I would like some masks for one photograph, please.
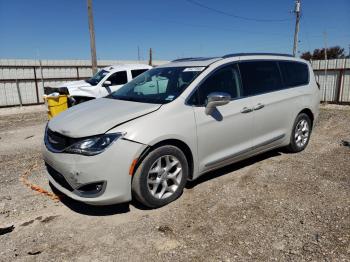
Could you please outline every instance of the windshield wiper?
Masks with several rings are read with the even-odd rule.
[[[99,83],[95,81],[92,80],[92,79],[88,79],[84,81],[86,82],[92,85],[93,86],[95,86]]]

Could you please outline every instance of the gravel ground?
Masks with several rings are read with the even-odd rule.
[[[24,174],[29,174],[28,180],[49,190],[40,151],[43,132],[46,122],[45,110],[32,110],[0,114],[0,228],[13,225],[13,231],[6,234],[0,230],[0,261],[120,261],[147,261],[152,260],[171,261],[251,261],[255,260],[298,261],[350,261],[350,148],[340,145],[342,139],[350,139],[350,107],[325,106],[321,111],[320,118],[308,147],[305,151],[297,154],[287,154],[277,150],[210,173],[196,181],[188,184],[181,198],[167,206],[156,210],[146,210],[135,203],[103,207],[91,207],[65,198],[57,202],[28,188],[19,179]]]

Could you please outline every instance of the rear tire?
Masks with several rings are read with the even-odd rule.
[[[189,171],[187,159],[184,154],[178,147],[168,145],[170,146],[162,146],[157,148],[150,152],[138,167],[133,177],[132,184],[132,195],[137,201],[150,208],[157,208],[165,205],[177,199],[182,193],[186,183]]]
[[[290,143],[287,147],[287,150],[292,153],[296,153],[304,150],[308,144],[309,142],[312,129],[312,124],[310,118],[307,114],[303,113],[302,113],[297,116],[297,117],[294,123],[290,139]]]

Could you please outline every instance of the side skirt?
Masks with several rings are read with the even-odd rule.
[[[283,134],[276,137],[263,142],[250,148],[241,151],[226,157],[225,157],[208,163],[204,166],[211,170],[214,169],[221,167],[226,165],[249,157],[269,150],[274,147],[274,146],[270,148],[270,147],[265,150],[259,151],[259,147],[260,148],[267,146],[276,142],[284,138],[286,134]],[[257,151],[256,153],[252,153],[253,151]]]

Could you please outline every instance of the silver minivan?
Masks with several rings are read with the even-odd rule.
[[[108,96],[87,102],[71,108],[49,121],[46,129],[43,150],[44,159],[52,186],[71,198],[93,205],[102,205],[126,202],[133,198],[152,209],[165,205],[179,197],[183,191],[186,181],[195,179],[209,171],[276,148],[285,147],[291,152],[298,152],[304,150],[309,141],[312,129],[318,116],[320,99],[319,90],[310,64],[303,60],[286,55],[274,54],[233,54],[212,58],[194,58],[180,59],[147,71]]]

